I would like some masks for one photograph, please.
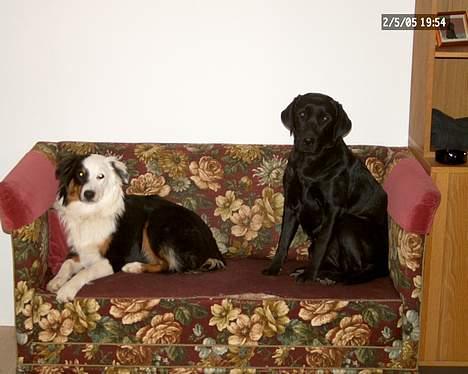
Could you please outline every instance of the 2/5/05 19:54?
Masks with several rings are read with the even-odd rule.
[[[448,27],[448,21],[446,16],[433,14],[381,14],[381,30],[425,30],[444,29]]]

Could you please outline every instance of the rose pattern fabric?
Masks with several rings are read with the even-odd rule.
[[[350,317],[344,317],[340,322],[339,327],[336,327],[327,332],[326,339],[334,345],[341,346],[364,346],[368,344],[371,330],[369,326],[363,320],[362,315],[354,315]]]
[[[163,197],[167,196],[171,190],[170,186],[167,185],[164,176],[156,176],[149,172],[136,178],[131,181],[131,185],[127,188],[126,193],[130,195],[157,195]]]
[[[256,345],[261,338],[263,333],[263,326],[258,315],[250,317],[244,314],[240,314],[236,321],[230,323],[230,324],[227,328],[231,335],[228,340],[228,343],[235,346]]]
[[[288,324],[289,324],[290,320],[288,316],[289,308],[285,302],[281,300],[267,300],[263,302],[262,307],[255,308],[255,315],[259,316],[261,323],[263,327],[263,335],[266,337],[273,337],[284,333]]]
[[[420,265],[420,261],[422,254],[422,240],[421,236],[413,233],[407,233],[402,231],[398,234],[402,237],[398,239],[400,244],[398,247],[398,257],[401,265],[410,269],[414,272]]]
[[[241,308],[234,308],[232,304],[228,299],[224,299],[221,304],[215,304],[210,307],[213,317],[210,319],[209,324],[211,326],[217,326],[218,331],[222,331],[229,326],[230,322],[237,319],[241,313]]]
[[[148,317],[151,311],[155,306],[159,304],[160,300],[158,299],[141,300],[135,299],[111,299],[112,306],[110,309],[110,313],[113,317],[117,318],[121,318],[123,324],[133,324],[139,322]]]
[[[145,326],[139,330],[138,330],[136,335],[138,339],[147,344],[176,344],[180,339],[182,328],[179,322],[175,321],[173,313],[165,313],[162,315],[157,315],[152,318],[150,325]]]
[[[345,308],[349,303],[348,301],[340,300],[339,301],[333,300],[327,300],[318,303],[314,302],[302,301],[300,304],[302,308],[299,313],[299,315],[302,319],[308,321],[309,319],[312,326],[321,326],[331,322],[337,318],[338,312]]]
[[[347,373],[383,372],[399,367],[415,372],[419,333],[419,310],[422,281],[421,268],[425,237],[406,232],[391,220],[389,233],[391,250],[389,261],[393,283],[404,301],[340,300],[304,300],[215,298],[182,300],[160,299],[77,299],[71,303],[57,304],[53,296],[43,291],[42,287],[46,278],[48,238],[47,217],[43,217],[13,233],[15,269],[15,309],[17,329],[19,370],[24,373],[157,373],[252,372],[291,373],[308,372],[304,368],[317,369],[346,368]],[[219,245],[228,256],[246,256],[265,257],[273,253],[278,239],[284,200],[281,181],[290,146],[121,144],[103,143],[39,143],[34,147],[53,161],[65,153],[86,154],[96,152],[113,155],[126,162],[131,176],[126,192],[138,194],[158,194],[197,211],[210,226]],[[352,150],[379,181],[383,181],[392,167],[402,158],[409,157],[407,149],[386,147],[354,146]],[[292,257],[303,258],[307,255],[307,237],[299,232],[293,243]]]
[[[341,367],[343,359],[343,355],[341,351],[331,348],[307,348],[307,354],[306,358],[307,364],[311,367],[327,367],[325,368],[334,367]]]
[[[196,186],[201,189],[206,189],[208,188],[216,192],[221,186],[219,182],[223,177],[224,173],[221,164],[216,160],[209,156],[202,156],[198,162],[192,161],[189,167],[192,174],[194,175],[189,178],[196,184]]]
[[[74,300],[72,304],[71,302],[65,304],[65,309],[71,311],[71,316],[74,322],[74,330],[78,333],[84,333],[92,330],[96,328],[97,324],[101,317],[98,311],[100,307],[96,300],[90,299],[86,299],[82,300]]]
[[[38,338],[42,342],[64,343],[68,341],[68,336],[73,332],[74,324],[71,314],[70,310],[66,309],[60,312],[56,310],[53,310],[40,320],[38,323],[42,331],[39,334]]]

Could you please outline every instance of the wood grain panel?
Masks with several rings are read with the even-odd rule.
[[[429,173],[440,173],[461,174],[468,173],[468,163],[463,164],[459,165],[448,165],[442,164],[436,161],[432,156],[431,158],[425,158],[421,161],[426,170],[429,170]]]
[[[440,347],[439,352],[440,356],[447,360],[467,360],[468,356],[468,232],[468,174],[451,174],[449,180],[449,192],[447,208],[446,235],[444,254],[444,264],[442,284],[441,313]]]
[[[436,59],[434,69],[433,107],[443,111],[453,117],[464,117],[468,116],[468,59]]]
[[[435,56],[437,58],[449,58],[447,59],[456,58],[468,58],[468,46],[466,45],[458,45],[454,46],[445,47],[447,46],[436,47]]]
[[[468,361],[426,361],[423,363],[419,363],[420,374],[426,373],[437,374],[461,374],[465,373],[465,369],[461,367],[468,367]],[[440,367],[437,371],[431,371],[421,370],[421,366],[426,367]],[[442,368],[441,367],[445,367],[445,371],[441,372]]]
[[[458,169],[466,172],[451,173],[439,168],[438,172],[432,169],[432,177],[440,191],[442,196],[441,204],[435,216],[433,228],[426,247],[423,272],[423,304],[421,310],[421,328],[420,362],[423,366],[436,361],[464,363],[468,360],[468,284],[468,169]]]
[[[413,38],[413,54],[410,105],[409,145],[413,152],[421,156],[426,156],[426,151],[425,147],[428,142],[426,129],[431,120],[432,98],[433,74],[435,46],[435,35],[433,31],[415,30]],[[430,1],[417,1],[415,12],[423,14],[434,13],[434,4]]]
[[[439,12],[458,10],[464,10],[468,9],[468,1],[466,0],[438,0],[437,3],[437,8]],[[426,1],[428,0],[423,0]]]
[[[441,202],[435,216],[431,233],[426,244],[424,256],[423,275],[421,315],[421,337],[419,355],[419,359],[422,363],[431,360],[437,360],[439,356],[438,351],[439,345],[441,305],[443,279],[442,279],[444,259],[442,247],[443,249],[445,245],[445,229],[447,218],[448,192],[449,190],[449,173],[435,173],[431,175],[441,194]]]

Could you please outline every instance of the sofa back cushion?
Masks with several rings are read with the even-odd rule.
[[[127,194],[142,195],[159,195],[195,211],[206,221],[212,231],[220,249],[226,257],[271,257],[276,249],[281,227],[284,200],[282,182],[282,178],[291,146],[285,145],[186,144],[167,144],[151,143],[137,144],[115,143],[87,143],[63,142],[58,144],[59,158],[68,153],[84,155],[92,153],[115,156],[126,163],[130,176],[130,182],[125,188]],[[352,151],[369,169],[379,182],[383,182],[391,169],[400,159],[409,157],[407,148],[395,148],[379,146],[351,146]],[[299,260],[307,259],[308,237],[300,230],[294,239],[289,256]]]

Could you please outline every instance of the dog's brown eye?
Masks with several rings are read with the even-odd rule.
[[[299,111],[299,116],[302,118],[304,118],[306,114],[305,111],[301,111],[300,113]]]
[[[85,175],[83,171],[80,171],[78,174],[79,177],[84,177]]]
[[[328,121],[330,118],[328,115],[324,115],[323,117],[322,115],[321,121],[324,122]]]
[[[98,174],[97,177],[97,179],[101,179],[99,180],[104,179],[104,174]]]

